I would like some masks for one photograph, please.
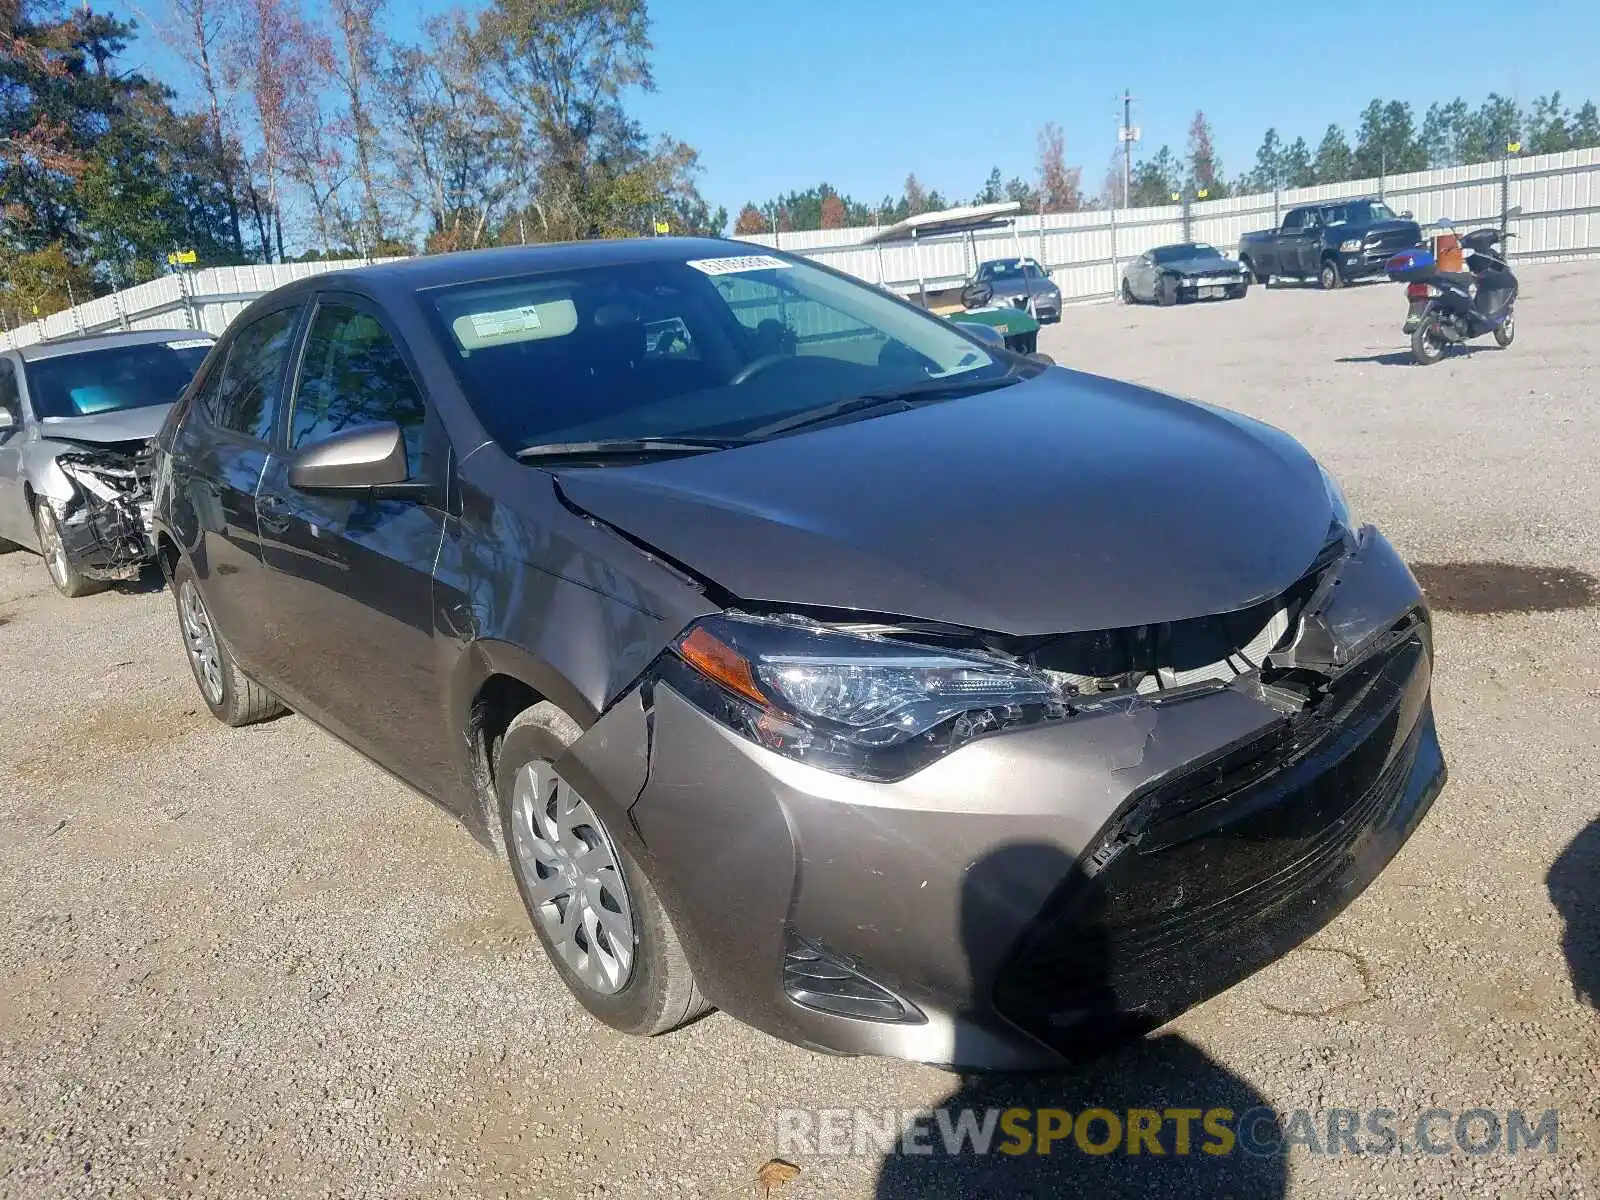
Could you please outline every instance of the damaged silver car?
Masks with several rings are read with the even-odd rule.
[[[118,333],[43,343],[0,354],[0,550],[35,547],[44,558],[53,583],[64,596],[75,598],[102,589],[108,582],[135,578],[151,558],[150,450],[156,433],[214,341],[211,335],[186,329]]]

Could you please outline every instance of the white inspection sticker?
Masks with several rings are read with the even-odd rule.
[[[211,339],[201,338],[172,341],[165,343],[168,349],[181,350],[199,348],[209,348],[214,344]]]
[[[746,255],[697,260],[687,260],[687,265],[708,275],[720,275],[772,269],[789,269],[792,264],[771,255]]]
[[[526,305],[511,309],[470,314],[470,322],[474,333],[480,338],[500,337],[540,329],[542,324],[536,305]]]

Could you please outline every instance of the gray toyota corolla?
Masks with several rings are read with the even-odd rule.
[[[294,708],[450,811],[505,857],[554,969],[591,1014],[627,1033],[660,1034],[715,1006],[774,1035],[820,1049],[972,1067],[1045,1066],[1163,1021],[1257,969],[1332,919],[1387,863],[1429,807],[1446,775],[1430,714],[1430,618],[1413,576],[1381,534],[1355,522],[1333,479],[1290,437],[1241,415],[1007,354],[875,289],[803,260],[717,240],[651,239],[434,256],[302,280],[254,302],[215,347],[161,435],[155,466],[156,535],[195,679],[214,714],[237,726]]]

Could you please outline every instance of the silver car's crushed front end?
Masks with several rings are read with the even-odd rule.
[[[135,578],[153,555],[151,469],[153,441],[98,445],[80,444],[57,453],[54,464],[72,485],[72,494],[65,500],[50,497],[66,555],[81,573],[96,580],[122,580]]]

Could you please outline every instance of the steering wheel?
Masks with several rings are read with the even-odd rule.
[[[791,360],[794,356],[786,353],[772,353],[758,357],[739,370],[730,380],[727,386],[740,386],[753,376],[765,370],[778,362]]]

